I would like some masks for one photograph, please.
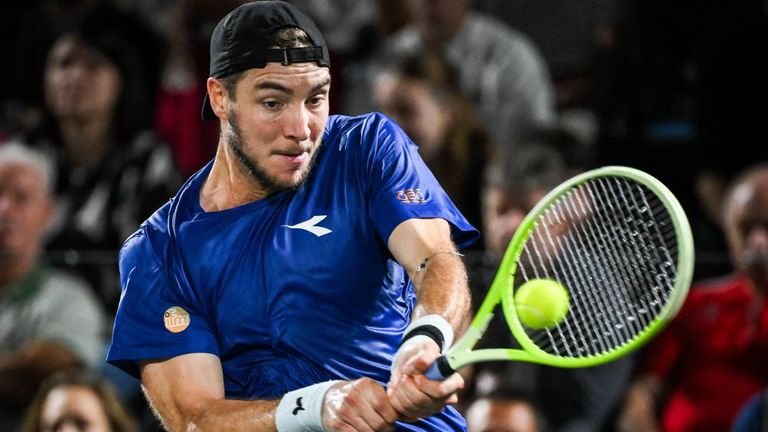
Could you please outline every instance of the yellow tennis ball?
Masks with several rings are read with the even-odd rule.
[[[554,280],[548,279],[532,279],[521,285],[514,294],[514,301],[518,317],[521,323],[528,327],[541,330],[551,328],[558,324],[567,315],[570,304],[568,291],[563,285]]]

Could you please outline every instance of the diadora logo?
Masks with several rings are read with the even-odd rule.
[[[416,188],[414,189],[410,189],[400,190],[396,192],[396,196],[399,201],[404,204],[420,204],[427,203],[423,193],[421,189]]]
[[[317,237],[321,237],[332,232],[330,229],[316,225],[325,219],[326,219],[327,215],[318,215],[314,216],[308,220],[294,225],[281,225],[284,227],[291,229],[298,229],[307,231],[317,236]]]

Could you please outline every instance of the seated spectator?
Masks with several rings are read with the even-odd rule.
[[[210,33],[215,25],[228,12],[244,2],[241,0],[219,0],[215,1],[180,0],[165,3],[165,16],[158,16],[155,2],[145,9],[144,16],[163,22],[161,27],[168,42],[168,56],[162,75],[162,81],[158,95],[155,127],[162,140],[167,143],[184,178],[190,176],[208,162],[215,154],[219,131],[219,123],[202,120],[200,109],[206,93],[205,83],[209,75],[209,43]]]
[[[768,304],[764,301],[768,284],[768,165],[763,164],[748,170],[735,180],[726,193],[723,211],[724,230],[735,272],[715,280],[706,280],[694,285],[679,314],[671,324],[646,350],[638,378],[628,391],[620,422],[621,431],[724,431],[729,429],[738,411],[749,398],[768,384]]]
[[[77,268],[92,284],[109,308],[116,306],[120,291],[117,272],[117,250],[125,238],[137,229],[140,223],[171,196],[180,181],[169,150],[151,131],[153,107],[159,72],[152,45],[158,43],[150,34],[148,28],[132,17],[110,9],[100,8],[88,13],[75,25],[59,36],[48,54],[44,80],[45,97],[48,111],[46,121],[26,139],[33,145],[55,155],[57,165],[56,196],[59,209],[47,248],[51,262]]]
[[[379,78],[375,90],[375,97],[378,107],[400,125],[419,148],[420,155],[456,205],[472,224],[478,227],[480,220],[479,193],[482,173],[490,146],[489,138],[478,124],[472,106],[463,96],[452,68],[442,58],[427,55],[410,57]]]
[[[507,391],[498,391],[493,394],[481,397],[473,401],[467,411],[466,416],[469,432],[537,432],[542,430],[535,407],[531,403],[530,399],[523,395]]]
[[[492,17],[472,11],[470,0],[414,0],[407,2],[411,18],[410,23],[387,39],[382,55],[386,61],[397,61],[406,56],[436,52],[443,56],[457,70],[460,89],[474,105],[478,112],[480,120],[495,142],[509,151],[513,151],[518,141],[530,128],[552,125],[556,119],[554,92],[547,65],[535,45],[525,36]]]
[[[98,301],[84,282],[41,263],[40,259],[43,237],[55,211],[51,188],[52,178],[52,165],[44,156],[17,143],[0,144],[0,430],[12,430],[12,425],[18,420],[19,410],[30,402],[41,382],[55,372],[78,366],[94,366],[102,364],[105,344],[105,318]]]
[[[114,390],[106,379],[93,372],[83,371],[75,371],[67,373],[61,373],[52,377],[43,384],[35,399],[26,411],[25,420],[19,432],[32,432],[67,431],[72,430],[94,432],[134,432],[138,431],[135,421],[123,407]]]

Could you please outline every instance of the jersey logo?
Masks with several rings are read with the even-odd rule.
[[[299,229],[307,231],[317,236],[317,237],[321,237],[332,232],[330,229],[316,225],[323,220],[328,216],[324,215],[318,215],[314,216],[308,220],[294,225],[281,225],[284,227],[291,229]]]
[[[302,405],[302,397],[298,397],[296,401],[296,408],[293,409],[292,414],[292,415],[296,416],[297,415],[299,411],[305,410],[305,409]]]
[[[411,189],[399,190],[396,193],[396,198],[403,204],[422,204],[426,203],[426,198],[425,200],[424,194],[421,189],[417,188],[409,188]]]
[[[178,333],[184,331],[189,325],[191,321],[189,312],[178,306],[174,306],[167,309],[164,314],[164,324],[167,330],[173,333]]]

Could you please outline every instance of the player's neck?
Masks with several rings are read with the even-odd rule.
[[[219,211],[240,206],[252,202],[265,198],[269,194],[253,177],[246,172],[233,155],[225,150],[226,146],[220,145],[210,172],[203,185],[200,192],[200,204],[202,209],[208,212]]]

